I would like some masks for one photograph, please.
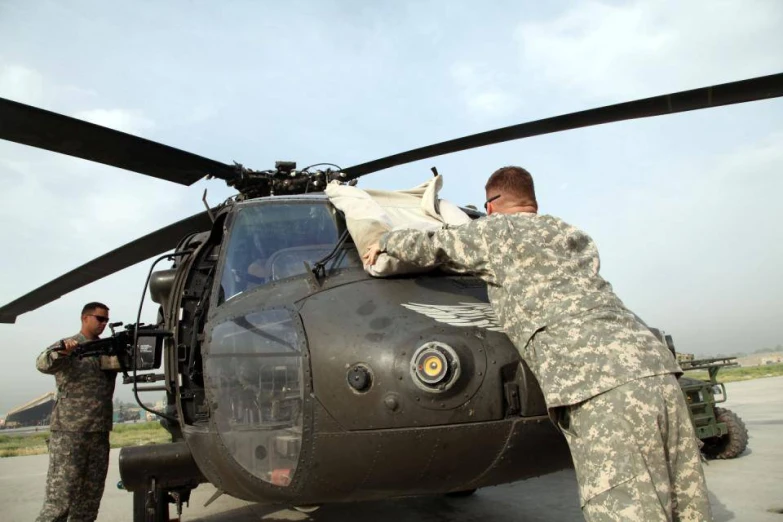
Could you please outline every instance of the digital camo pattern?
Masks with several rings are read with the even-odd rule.
[[[480,303],[461,303],[458,305],[435,305],[416,303],[403,303],[402,306],[408,309],[419,313],[429,317],[439,322],[454,326],[465,327],[477,327],[492,331],[502,332],[503,330],[490,304]]]
[[[380,240],[381,250],[402,260],[426,267],[445,265],[454,272],[475,274],[487,283],[489,298],[503,328],[537,378],[550,408],[577,403],[640,377],[681,372],[671,353],[623,303],[613,292],[610,284],[599,275],[600,262],[596,245],[586,233],[553,216],[519,213],[511,215],[495,214],[455,228],[445,228],[435,232],[404,230],[387,233]]]
[[[585,520],[593,522],[638,520],[648,522],[702,522],[711,520],[710,507],[696,437],[682,392],[673,374],[635,380],[577,405],[559,408],[556,413],[559,426],[569,444],[578,480]]]
[[[53,431],[49,443],[50,456],[44,504],[36,522],[90,522],[96,520],[107,474],[109,454],[109,431],[87,432]]]
[[[60,345],[59,340],[39,355],[36,361],[37,369],[41,372],[54,375],[57,389],[57,399],[52,413],[50,429],[54,431],[95,432],[112,430],[112,402],[117,372],[101,370],[99,357],[86,357],[62,356],[55,351]],[[88,340],[80,333],[72,337],[80,343]]]

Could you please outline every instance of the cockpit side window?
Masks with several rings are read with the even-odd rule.
[[[309,202],[275,202],[250,205],[238,209],[231,225],[221,279],[221,302],[261,285],[274,281],[304,274],[306,270],[305,263],[312,265],[333,250],[340,236],[334,209],[324,201]],[[339,257],[339,266],[361,266],[361,262],[352,246]]]

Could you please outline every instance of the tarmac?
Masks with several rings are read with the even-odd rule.
[[[249,503],[223,495],[207,507],[202,507],[215,491],[209,484],[200,486],[192,493],[191,506],[184,510],[181,521],[221,522],[278,521],[346,522],[356,521],[391,522],[416,521],[427,522],[468,521],[527,522],[578,522],[583,520],[578,503],[576,482],[572,469],[516,483],[479,490],[474,496],[464,498],[428,497],[325,506],[309,515],[280,506],[267,506]],[[710,462],[704,466],[715,522],[735,521],[746,522],[783,522],[783,380],[783,376],[727,384],[728,402],[722,405],[735,411],[744,421],[750,433],[749,448],[737,459]],[[34,520],[42,504],[48,460],[47,455],[0,459],[0,520],[28,522]],[[110,468],[98,522],[132,522],[132,498],[130,494],[115,487],[119,479],[117,464],[119,450],[112,450]]]

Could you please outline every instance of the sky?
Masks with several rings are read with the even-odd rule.
[[[776,0],[608,1],[397,1],[139,1],[135,2],[0,0],[0,96],[145,137],[230,164],[233,160],[256,169],[272,168],[276,160],[295,160],[300,166],[323,161],[348,166],[447,139],[573,111],[783,71],[783,3]],[[599,245],[603,274],[626,304],[647,322],[672,334],[679,351],[707,355],[783,345],[783,244],[780,225],[783,220],[783,100],[779,99],[564,132],[466,151],[373,174],[361,179],[359,187],[402,190],[428,179],[433,165],[444,175],[443,197],[459,204],[483,204],[485,178],[499,166],[524,165],[535,177],[541,212],[555,215],[586,230]],[[202,192],[213,205],[234,193],[215,179],[185,187],[134,173],[12,143],[0,141],[0,302],[6,303],[73,268],[134,239],[203,209]],[[0,327],[0,414],[54,388],[52,377],[36,372],[34,358],[49,344],[78,330],[81,305],[94,299],[109,304],[113,321],[135,322],[149,261],[105,278]],[[142,321],[154,320],[155,308],[147,298]],[[117,397],[130,399],[126,388]]]

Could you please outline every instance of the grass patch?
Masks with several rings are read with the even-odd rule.
[[[140,422],[132,424],[118,424],[114,426],[110,436],[110,442],[111,448],[170,442],[170,434],[156,422]],[[0,458],[7,457],[43,454],[48,452],[46,441],[50,435],[49,431],[37,433],[0,435]]]
[[[28,455],[33,455],[47,452],[46,440],[49,438],[49,432],[41,432],[27,435],[0,435],[0,457],[4,457]]]
[[[142,422],[130,424],[121,424],[115,425],[110,437],[111,448],[117,448],[129,446],[164,443],[171,441],[171,435],[156,421],[152,422]]]
[[[765,365],[749,367],[734,367],[722,368],[717,375],[717,380],[724,383],[748,380],[769,377],[783,376],[783,364],[773,364],[769,365]],[[685,375],[692,378],[706,380],[710,379],[706,370],[685,371]]]

